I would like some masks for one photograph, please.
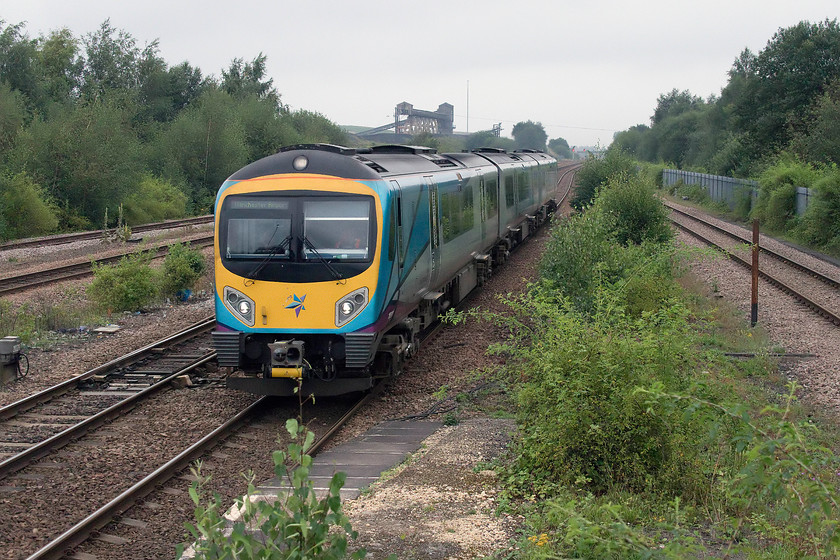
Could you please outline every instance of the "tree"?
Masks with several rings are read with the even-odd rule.
[[[555,153],[558,157],[566,159],[572,159],[572,152],[570,147],[568,143],[565,139],[561,138],[557,138],[551,140],[548,144],[549,149]]]
[[[43,96],[41,80],[39,80],[38,55],[36,42],[23,33],[23,23],[3,27],[4,21],[0,19],[0,82],[6,82],[14,90],[21,92],[25,96],[30,109],[39,103]]]
[[[657,106],[651,119],[653,125],[661,123],[665,118],[679,116],[680,114],[700,108],[703,104],[703,100],[699,97],[692,95],[687,89],[681,92],[674,88],[672,91],[666,94],[661,94],[657,101]]]
[[[522,149],[532,149],[545,151],[546,147],[546,142],[548,137],[541,123],[529,120],[524,122],[520,122],[515,125],[512,130],[512,134],[517,148]]]
[[[239,58],[233,60],[228,70],[222,70],[221,89],[235,98],[242,98],[253,94],[258,98],[271,102],[278,112],[282,107],[280,100],[280,96],[273,84],[273,79],[265,80],[267,56],[261,53],[253,61],[245,63]]]
[[[24,95],[18,91],[12,90],[7,83],[0,82],[0,154],[5,155],[13,146],[27,118]]]
[[[816,102],[804,131],[795,138],[793,143],[797,151],[812,161],[827,163],[840,164],[840,80],[838,80]]]
[[[166,131],[161,134],[155,146],[156,165],[161,176],[173,183],[187,186],[191,204],[190,210],[203,213],[208,211],[219,187],[228,176],[247,163],[249,154],[244,127],[238,111],[238,102],[222,90],[213,88],[205,91],[197,101],[179,114]]]
[[[156,40],[149,44],[142,50],[136,46],[136,40],[127,32],[115,29],[110,23],[110,19],[106,19],[97,31],[86,35],[83,41],[86,52],[86,58],[83,77],[82,93],[86,99],[99,99],[108,92],[117,90],[128,91],[136,91],[142,82],[143,77],[158,64],[158,41]]]
[[[20,136],[10,158],[10,168],[25,171],[56,200],[87,220],[88,224],[100,224],[107,207],[113,212],[138,181],[143,167],[141,143],[131,125],[132,113],[115,103],[93,102],[74,107],[61,108],[47,121],[35,120]]]
[[[45,38],[40,39],[38,56],[43,73],[44,88],[47,96],[52,102],[61,103],[70,103],[77,99],[81,85],[83,67],[84,62],[79,55],[79,42],[72,35],[69,29],[64,28],[52,32]]]
[[[794,26],[779,30],[757,56],[753,58],[744,52],[729,75],[740,78],[737,82],[738,94],[733,100],[733,111],[737,126],[741,131],[746,132],[760,149],[777,150],[785,146],[797,130],[802,130],[808,112],[816,98],[824,92],[829,84],[840,77],[840,28],[836,20],[826,21],[816,24],[803,21]]]

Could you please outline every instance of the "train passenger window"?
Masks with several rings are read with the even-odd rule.
[[[505,200],[507,208],[511,208],[514,204],[515,200],[514,199],[514,179],[512,175],[507,175],[505,178]]]
[[[323,258],[344,259],[368,259],[369,251],[370,216],[370,203],[365,200],[314,200],[305,202],[303,206],[304,220],[304,255],[306,259],[318,259],[319,253]]]
[[[531,201],[530,174],[525,171],[519,171],[517,174],[517,191],[518,189],[517,197],[520,203],[527,203]]]
[[[470,230],[474,227],[474,212],[473,185],[468,183],[461,191],[446,192],[441,194],[441,226],[444,244],[445,243]]]
[[[490,216],[497,214],[498,204],[498,191],[497,180],[495,176],[486,178],[485,185],[486,215]]]

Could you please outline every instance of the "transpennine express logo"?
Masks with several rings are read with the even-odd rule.
[[[284,308],[289,309],[294,309],[297,318],[301,311],[305,310],[304,303],[306,296],[306,294],[299,298],[297,295],[287,296],[287,302],[292,301]]]

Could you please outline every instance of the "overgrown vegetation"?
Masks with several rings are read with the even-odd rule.
[[[293,418],[286,421],[286,428],[292,439],[286,450],[275,451],[272,456],[275,467],[275,474],[279,479],[288,481],[290,488],[289,492],[280,492],[274,501],[254,500],[255,492],[252,475],[248,477],[248,489],[245,496],[237,501],[235,507],[241,514],[228,529],[221,500],[218,495],[208,496],[205,488],[210,479],[202,475],[200,462],[192,471],[197,480],[191,486],[189,492],[195,506],[195,524],[188,523],[187,528],[194,541],[195,558],[204,560],[237,558],[242,560],[273,559],[279,560],[338,559],[347,557],[348,538],[353,539],[357,536],[342,508],[340,493],[347,476],[342,471],[332,476],[327,495],[320,499],[316,496],[313,481],[308,477],[313,458],[307,453],[314,440],[314,434]],[[367,552],[363,548],[351,554],[350,558],[364,558]],[[178,558],[182,556],[184,547],[179,547]]]
[[[206,266],[202,254],[188,245],[177,243],[170,246],[168,254],[160,270],[151,267],[152,254],[143,252],[123,257],[117,264],[93,264],[94,279],[87,289],[87,295],[103,312],[136,311],[148,306],[159,298],[176,296],[180,292],[191,289],[203,274]]]
[[[827,558],[840,554],[837,474],[840,463],[813,422],[798,408],[794,388],[772,377],[773,365],[765,356],[737,364],[724,356],[715,321],[717,311],[681,289],[676,277],[682,256],[667,241],[665,215],[655,208],[654,184],[625,171],[607,177],[586,211],[556,225],[541,266],[541,277],[524,296],[509,299],[510,312],[493,318],[509,327],[510,338],[495,349],[508,355],[507,385],[515,388],[520,436],[502,473],[509,505],[526,515],[531,535],[522,542],[525,558],[684,558],[688,557]],[[780,387],[768,405],[764,386]],[[738,327],[746,340],[754,336],[750,329]]]

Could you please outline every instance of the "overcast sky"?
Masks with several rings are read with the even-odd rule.
[[[322,0],[287,1],[149,0],[123,2],[112,0],[3,0],[0,17],[8,24],[26,22],[25,31],[33,38],[65,26],[78,38],[97,29],[107,17],[115,28],[129,32],[141,48],[157,38],[162,56],[170,66],[186,61],[217,77],[235,57],[250,61],[262,52],[267,56],[268,71],[285,104],[292,108],[317,111],[339,124],[376,126],[393,121],[394,105],[405,100],[417,108],[433,110],[442,102],[454,104],[456,132],[476,132],[500,122],[507,137],[516,121],[530,120],[542,122],[550,138],[563,137],[572,145],[608,145],[614,133],[640,123],[648,124],[659,95],[675,88],[705,97],[721,92],[733,61],[745,47],[760,52],[778,29],[806,20],[816,22],[840,17],[838,0],[710,0],[689,3],[677,0],[480,1]]]

